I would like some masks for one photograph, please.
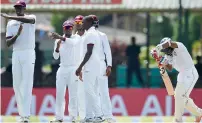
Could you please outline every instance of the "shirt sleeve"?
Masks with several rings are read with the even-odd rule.
[[[91,33],[88,33],[85,38],[85,44],[95,44],[95,39],[94,41],[95,37],[94,39],[95,35]]]
[[[74,37],[72,38],[66,38],[65,43],[69,46],[74,46],[78,44],[80,40],[81,41],[82,40],[78,37]]]
[[[53,56],[55,60],[56,58],[56,61],[59,57],[59,53],[55,51],[57,47],[57,44],[59,40],[56,40],[54,46]]]
[[[32,14],[28,16],[31,18],[34,18],[35,19],[35,23],[33,24],[36,24],[36,16]]]
[[[176,42],[178,47],[179,48],[175,48],[175,51],[178,52],[183,52],[186,48],[183,43],[179,42]]]
[[[14,36],[14,34],[13,34],[11,25],[10,25],[8,21],[6,33],[6,37]]]
[[[106,54],[107,66],[112,66],[112,59],[111,50],[107,36],[108,35],[103,35],[103,39],[102,42],[104,50],[105,56]]]

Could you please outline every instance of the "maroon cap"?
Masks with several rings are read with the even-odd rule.
[[[95,15],[90,15],[88,16],[92,17],[93,21],[96,21],[94,22],[99,21],[97,16]]]
[[[21,0],[18,0],[14,6],[15,7],[19,6],[24,7],[26,8],[26,4],[25,1]]]
[[[75,21],[82,21],[84,17],[81,15],[77,15],[74,20]]]
[[[68,26],[72,26],[73,28],[74,24],[72,20],[67,20],[63,23],[63,27]]]

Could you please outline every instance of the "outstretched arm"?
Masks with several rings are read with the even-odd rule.
[[[53,39],[59,39],[63,41],[66,41],[66,38],[65,37],[58,34],[59,33],[52,32],[51,33],[50,37]]]
[[[28,23],[33,24],[35,23],[35,18],[30,17],[18,16],[9,16],[9,19],[20,21],[24,23]]]
[[[1,16],[6,18],[9,19],[20,21],[20,22],[34,24],[35,22],[35,17],[34,16],[32,17],[28,16],[30,17],[25,16],[27,17],[23,16],[11,16],[4,13],[2,13]]]

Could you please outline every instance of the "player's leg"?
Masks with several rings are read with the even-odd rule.
[[[198,74],[195,68],[192,69],[192,73],[191,77],[189,74],[190,78],[187,79],[191,81],[188,82],[188,80],[185,84],[186,90],[185,95],[186,101],[185,105],[186,109],[196,116],[202,116],[202,109],[197,106],[196,105],[190,97],[189,99],[190,94],[194,87],[196,83],[198,78]]]
[[[78,99],[77,101],[78,97],[77,99],[78,89],[78,78],[75,74],[76,69],[75,71],[75,69],[71,69],[68,74],[69,74],[68,83],[69,100],[68,108],[69,114],[71,118],[72,121],[75,121],[77,118],[78,114],[77,110],[78,112],[78,103],[77,105]]]
[[[175,119],[179,121],[182,120],[182,116],[185,108],[195,115],[198,116],[202,115],[202,110],[195,105],[192,99],[189,98],[189,96],[195,84],[198,77],[197,71],[194,69],[192,69],[192,70],[181,73],[179,73],[178,77],[178,81],[175,92]]]
[[[101,82],[99,78],[98,78],[96,82],[95,81],[94,89],[96,96],[96,103],[97,107],[100,107],[101,114],[97,113],[96,112],[96,111],[93,112],[95,116],[94,118],[94,122],[100,122],[104,121],[103,115],[104,116],[101,106],[101,100],[100,96],[102,95],[99,95],[103,92],[99,90],[101,90],[100,83]]]
[[[22,116],[22,107],[21,100],[22,102],[21,97],[22,97],[21,93],[22,93],[20,88],[22,80],[22,68],[19,60],[16,53],[13,53],[12,58],[12,67],[13,83],[13,90],[14,88],[15,97],[17,104],[18,111],[20,116]]]
[[[183,82],[178,82],[175,89],[175,96],[174,94],[175,100],[175,111],[174,115],[175,117],[175,121],[182,122],[182,116],[184,112],[185,104],[185,97],[184,99],[185,88]]]
[[[101,76],[99,78],[99,82],[98,80],[99,86],[99,92],[102,111],[104,115],[104,118],[107,119],[112,119],[113,115],[112,114],[112,109],[111,102],[109,94],[108,79],[108,77],[106,76],[104,76],[106,69],[106,65],[104,61],[102,64],[102,69]]]
[[[79,80],[78,83],[78,93],[77,93],[78,107],[79,117],[82,119],[84,119],[86,115],[84,114],[86,113],[85,108],[85,99],[84,86],[84,82],[83,82]]]
[[[66,69],[60,67],[57,72],[56,79],[56,111],[55,116],[56,114],[56,119],[54,120],[59,121],[63,121],[65,109],[65,98],[66,90],[67,80],[65,79],[66,75],[68,78],[67,74],[64,73],[66,73]]]
[[[28,117],[31,115],[31,105],[32,97],[33,81],[34,72],[35,58],[35,52],[34,50],[32,51],[28,51],[23,54],[25,55],[21,55],[21,56],[20,60],[21,58],[22,72],[22,83],[21,87],[22,93],[23,109],[23,116]]]
[[[83,76],[83,80],[85,84],[84,85],[85,94],[86,102],[86,118],[88,119],[92,118],[90,119],[94,118],[94,114],[92,113],[95,113],[95,117],[96,116],[98,117],[102,115],[101,109],[100,105],[97,104],[97,99],[96,94],[94,89],[95,85],[95,84],[97,77],[98,76],[94,75],[96,74],[88,71],[84,71]]]
[[[108,78],[105,76],[101,77],[99,79],[99,84],[100,84],[99,88],[100,92],[100,96],[101,108],[104,115],[104,117],[105,119],[110,121],[114,121],[112,111],[112,107],[110,98],[109,93],[108,82]]]

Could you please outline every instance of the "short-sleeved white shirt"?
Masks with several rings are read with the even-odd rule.
[[[81,56],[81,60],[83,60],[84,56],[83,52],[84,48],[83,44],[84,40],[84,39],[86,32],[84,32],[84,33],[81,37],[78,33],[77,31],[76,34],[73,35],[80,37],[80,51],[82,55]]]
[[[94,44],[94,45],[91,57],[90,58],[86,64],[84,66],[84,71],[90,71],[97,72],[97,74],[100,70],[100,56],[99,58],[100,52],[100,47],[101,49],[100,43],[101,41],[98,33],[95,29],[95,27],[91,27],[85,34],[84,39],[84,57],[87,52],[87,45],[90,44]]]
[[[171,65],[179,72],[183,72],[181,71],[192,69],[190,68],[194,67],[194,63],[191,56],[190,55],[186,47],[180,42],[176,42],[178,46],[178,48],[175,48],[173,52],[173,55],[172,56],[168,56],[166,55],[167,58],[169,62],[169,64],[173,64]]]
[[[32,49],[34,50],[35,46],[35,23],[34,24],[24,23],[22,24],[23,28],[21,33],[16,40],[16,41],[13,45],[13,51],[17,50],[21,50]],[[14,20],[12,20],[8,22],[7,27],[6,37],[11,37],[16,35],[20,26],[20,25],[22,22]],[[36,23],[36,16],[34,15],[25,15],[25,17],[31,17],[35,19],[35,21]]]
[[[104,61],[106,58],[107,64],[107,66],[112,66],[112,58],[111,51],[109,43],[109,41],[106,34],[98,30],[97,30],[99,34],[101,40],[101,44],[100,57],[101,61]]]
[[[80,58],[82,58],[81,45],[82,44],[80,36],[74,35],[73,34],[70,38],[66,38],[66,41],[62,41],[59,49],[59,53],[55,52],[55,50],[57,46],[57,44],[59,40],[56,40],[55,43],[53,55],[54,58],[57,59],[60,57],[60,66],[68,67],[69,66],[74,66],[78,67],[82,59]]]

